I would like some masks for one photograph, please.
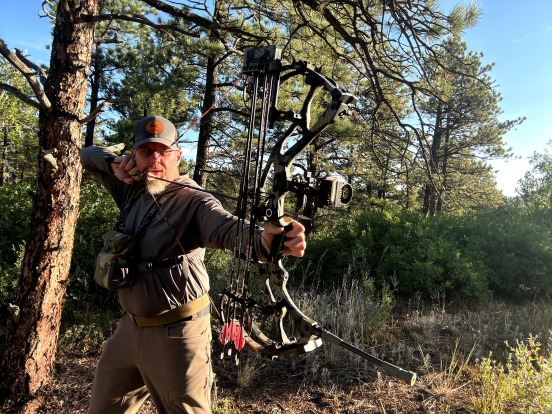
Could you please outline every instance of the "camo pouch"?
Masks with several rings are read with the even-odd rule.
[[[129,287],[133,284],[134,280],[133,276],[136,272],[136,254],[137,244],[134,238],[118,231],[112,230],[107,232],[103,235],[104,245],[96,260],[94,279],[99,285],[108,289],[113,290]]]

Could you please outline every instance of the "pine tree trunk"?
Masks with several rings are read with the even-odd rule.
[[[100,86],[103,68],[102,61],[103,58],[100,50],[97,50],[94,61],[93,69],[93,73],[91,75],[90,106],[90,112],[94,111],[98,106]],[[96,117],[95,117],[87,123],[86,128],[86,132],[84,146],[87,147],[93,145],[93,140],[96,122]],[[96,48],[99,49],[99,46]]]
[[[429,163],[430,171],[428,172],[431,178],[425,186],[425,190],[423,212],[426,217],[431,217],[435,215],[437,200],[439,197],[439,187],[440,185],[438,175],[437,175],[439,167],[442,132],[442,104],[439,104],[437,110],[432,143],[429,156]]]
[[[98,0],[61,0],[58,5],[49,74],[45,87],[45,92],[52,105],[52,112],[41,109],[39,117],[39,140],[38,169],[33,210],[19,284],[16,304],[19,308],[19,317],[8,320],[7,331],[7,345],[1,360],[0,399],[10,400],[23,412],[35,412],[41,405],[41,392],[53,377],[56,346],[64,297],[68,280],[75,225],[77,219],[81,170],[78,155],[81,142],[82,126],[79,121],[83,116],[86,101],[87,79],[90,64],[94,33],[94,25],[86,22],[86,16],[96,13]]]
[[[424,201],[423,208],[423,212],[426,217],[431,217],[435,215],[436,201],[436,189],[432,183],[427,183],[425,186]]]
[[[210,157],[210,149],[214,118],[213,111],[206,113],[216,101],[217,88],[215,86],[218,80],[218,72],[217,63],[218,57],[212,55],[207,58],[205,93],[202,111],[203,117],[201,121],[198,137],[198,144],[196,156],[196,163],[193,178],[201,187],[206,188],[207,178],[207,174],[206,170]]]
[[[442,184],[442,191],[436,205],[436,211],[442,212],[443,206],[443,195],[447,188],[447,172],[449,157],[449,150],[450,130],[447,124],[447,128],[444,134],[445,135],[442,164],[441,170]]]

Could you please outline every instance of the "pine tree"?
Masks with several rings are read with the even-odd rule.
[[[500,203],[502,198],[496,187],[488,161],[497,158],[506,158],[510,155],[503,142],[503,137],[511,128],[520,123],[522,119],[501,122],[498,118],[501,113],[499,103],[501,99],[500,95],[493,87],[493,83],[489,74],[493,65],[483,65],[479,54],[467,51],[467,45],[453,36],[443,44],[443,58],[429,65],[425,70],[431,75],[426,87],[432,94],[419,94],[418,106],[423,117],[419,135],[424,136],[425,150],[428,155],[428,178],[425,187],[423,210],[426,215],[434,215],[436,211],[455,211],[486,206],[495,206]],[[449,70],[442,70],[443,63]]]
[[[75,224],[78,215],[79,191],[81,172],[78,151],[80,147],[82,125],[79,121],[83,118],[88,73],[94,38],[94,23],[77,23],[85,21],[87,16],[94,15],[97,5],[97,0],[60,1],[55,23],[50,69],[43,90],[28,65],[19,59],[0,40],[0,53],[25,76],[34,93],[34,99],[26,96],[25,101],[39,107],[39,136],[38,167],[30,229],[23,260],[16,301],[17,311],[8,321],[6,333],[10,339],[1,360],[0,401],[4,402],[7,398],[24,405],[21,411],[29,413],[36,412],[41,405],[40,392],[52,380],[57,339],[73,244]]]
[[[530,163],[533,167],[531,171],[526,172],[523,178],[518,181],[518,186],[516,190],[523,202],[525,206],[533,208],[552,208],[552,141],[549,141],[543,152],[535,152],[530,159]]]

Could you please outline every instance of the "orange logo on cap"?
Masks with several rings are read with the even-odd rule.
[[[156,120],[152,120],[146,124],[146,130],[151,134],[160,134],[163,130],[163,126],[160,121]]]

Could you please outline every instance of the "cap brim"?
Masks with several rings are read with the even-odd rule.
[[[148,143],[159,143],[164,145],[168,147],[178,148],[178,142],[176,141],[166,139],[168,138],[152,137],[147,137],[149,138],[144,138],[139,140],[134,143],[133,148],[134,149],[135,149],[141,145]]]

